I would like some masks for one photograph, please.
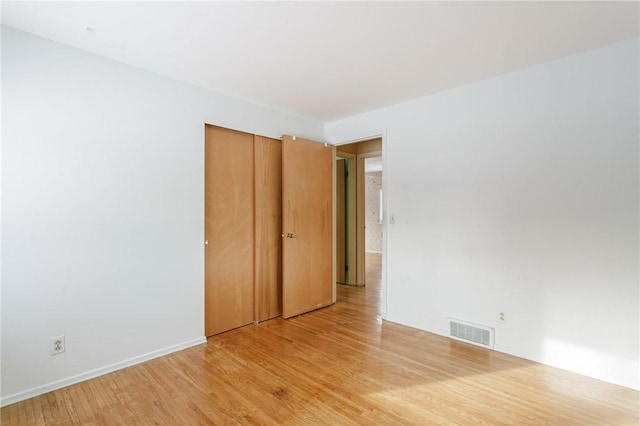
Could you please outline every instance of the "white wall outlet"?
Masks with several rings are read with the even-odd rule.
[[[60,336],[52,337],[50,340],[50,355],[56,355],[65,352],[66,345],[65,344],[65,337],[66,336],[62,335]]]
[[[503,310],[499,310],[497,314],[497,322],[500,324],[506,324],[507,322],[507,315],[505,311]]]

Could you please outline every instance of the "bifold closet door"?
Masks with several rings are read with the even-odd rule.
[[[214,126],[205,126],[205,135],[205,334],[209,336],[254,322],[254,246],[254,135]]]
[[[287,318],[332,304],[334,300],[333,247],[333,174],[335,159],[335,148],[321,143],[285,135],[282,139],[283,177],[282,187],[283,207],[283,317]]]

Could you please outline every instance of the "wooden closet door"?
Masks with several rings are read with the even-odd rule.
[[[251,323],[254,319],[254,135],[213,126],[206,126],[205,132],[205,334],[209,336]]]
[[[256,321],[264,321],[281,315],[282,311],[282,177],[282,158],[281,141],[274,139],[259,136],[255,136],[255,240],[255,284],[256,306],[255,315]]]
[[[284,135],[282,140],[283,162],[283,180],[282,184],[283,208],[283,317],[287,318],[296,315],[332,304],[334,283],[333,274],[333,196],[332,189],[333,181],[334,147],[328,147],[324,144]]]

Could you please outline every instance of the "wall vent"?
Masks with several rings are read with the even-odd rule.
[[[450,332],[449,337],[458,340],[487,348],[493,349],[494,345],[494,329],[486,326],[470,323],[455,319],[449,318],[450,324]]]

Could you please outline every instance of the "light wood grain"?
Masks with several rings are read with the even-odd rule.
[[[205,332],[208,336],[248,324],[254,320],[254,147],[254,135],[214,126],[206,126],[205,135],[205,239],[209,242],[205,247]]]
[[[255,316],[257,321],[262,321],[279,316],[282,312],[282,165],[281,141],[259,136],[255,136],[255,233]]]
[[[6,407],[1,410],[2,426],[27,425],[152,424],[175,425],[207,424],[326,425],[453,425],[603,425],[630,426],[639,424],[639,392],[514,357],[461,343],[425,332],[380,320],[379,255],[368,255],[368,287],[338,286],[338,301],[335,305],[288,320],[276,319],[238,329],[209,338],[207,343]]]
[[[282,141],[283,165],[283,233],[292,237],[283,239],[283,316],[286,318],[328,305],[333,302],[333,288],[335,284],[333,276],[333,186],[334,148],[316,142],[284,135]]]

